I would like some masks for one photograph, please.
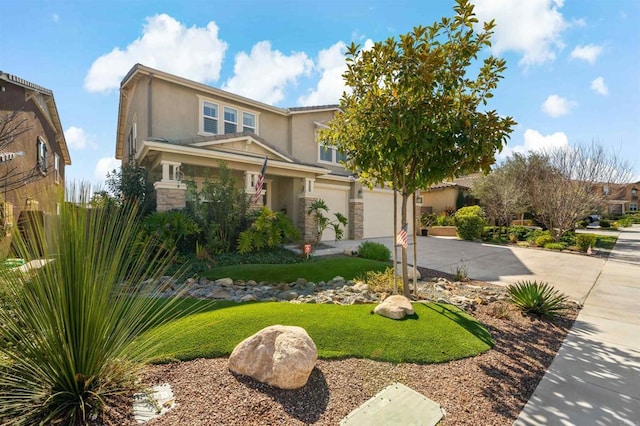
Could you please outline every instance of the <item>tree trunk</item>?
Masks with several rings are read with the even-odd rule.
[[[405,248],[404,244],[401,248],[402,274],[403,292],[405,297],[410,297],[410,289],[408,279],[407,252],[406,246]],[[407,225],[407,203],[409,196],[406,192],[403,185],[402,199],[401,212],[401,226]],[[407,228],[407,234],[409,231]]]
[[[398,294],[397,281],[398,272],[397,269],[397,244],[396,240],[397,236],[397,192],[395,189],[397,183],[394,177],[393,187],[394,195],[393,229],[393,238],[392,242],[393,250],[393,279],[392,284],[393,290],[393,294]]]
[[[414,245],[413,250],[413,274],[414,296],[418,295],[417,294],[417,248],[416,225],[416,194],[414,191],[413,196],[413,210],[412,214],[413,222],[413,233],[412,231]]]

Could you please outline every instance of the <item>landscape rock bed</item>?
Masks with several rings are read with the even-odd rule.
[[[295,303],[355,304],[378,303],[391,292],[374,292],[364,283],[345,280],[341,277],[336,277],[330,281],[315,283],[300,279],[294,282],[273,284],[264,282],[233,280],[229,278],[214,280],[189,278],[184,284],[186,290],[183,296],[202,299],[221,300],[229,300],[238,302],[259,301],[279,301]],[[460,282],[441,277],[434,277],[428,280],[422,280],[417,282],[417,293],[412,295],[413,299],[452,304],[467,310],[474,305],[483,304],[506,299],[506,287],[478,282]],[[169,277],[164,277],[156,282],[148,282],[147,285],[158,286],[163,297],[175,296],[182,286]],[[413,293],[413,284],[410,285]]]

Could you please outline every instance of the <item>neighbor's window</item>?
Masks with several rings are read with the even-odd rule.
[[[637,212],[638,210],[638,203],[630,203],[629,206],[629,211],[632,212]]]
[[[39,171],[46,175],[47,169],[47,152],[46,141],[42,137],[38,136],[37,141],[37,165]]]
[[[256,133],[256,115],[252,113],[247,112],[243,112],[243,132],[249,132]]]
[[[56,153],[54,153],[54,166],[55,180],[56,184],[59,180],[60,175],[59,162],[60,158],[58,154]]]
[[[227,107],[224,107],[224,134],[236,133],[237,131],[238,115],[238,111],[235,109]]]
[[[202,105],[204,106],[202,111],[203,115],[203,131],[207,133],[218,134],[218,105],[210,102],[204,101]]]

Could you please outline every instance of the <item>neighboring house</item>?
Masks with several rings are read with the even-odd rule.
[[[305,241],[313,238],[313,221],[306,213],[307,207],[316,199],[324,199],[330,208],[329,217],[338,211],[350,219],[344,237],[354,239],[393,235],[393,191],[386,189],[370,189],[364,187],[339,164],[341,156],[336,150],[318,143],[317,131],[333,118],[337,110],[337,105],[288,108],[279,108],[138,64],[130,70],[121,83],[116,146],[116,157],[125,163],[134,158],[154,176],[158,212],[184,208],[186,201],[186,180],[195,181],[199,188],[206,177],[213,174],[223,160],[244,187],[248,196],[252,196],[265,156],[269,159],[264,185],[256,206],[265,205],[276,211],[284,211],[301,231]],[[328,228],[322,237],[326,240],[333,240],[333,232]]]
[[[57,200],[52,195],[52,188],[64,189],[65,166],[72,164],[52,91],[0,70],[0,200],[2,204],[0,225],[7,236],[16,224],[21,223],[21,217],[26,216],[28,212],[36,212],[41,217],[50,214],[55,214],[57,210]]]
[[[638,199],[640,188],[640,182],[635,183],[625,184],[598,184],[597,189],[598,191],[602,191],[605,199],[602,213],[613,215],[621,215],[627,213],[639,212],[639,203]]]
[[[439,213],[451,210],[455,211],[458,206],[458,201],[460,197],[467,203],[471,196],[470,191],[475,180],[483,175],[480,173],[475,173],[451,180],[432,185],[429,189],[421,191],[420,197],[422,198],[421,209],[421,214]]]

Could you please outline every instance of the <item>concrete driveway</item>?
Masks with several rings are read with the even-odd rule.
[[[466,266],[470,278],[505,285],[511,284],[519,280],[534,280],[547,282],[574,300],[582,304],[599,276],[606,259],[599,257],[549,251],[529,248],[511,247],[459,240],[454,238],[417,236],[418,265],[447,273],[455,273],[458,267]],[[329,244],[342,248],[358,247],[360,241],[347,240]],[[369,239],[384,244],[392,250],[394,239],[390,237]],[[413,243],[408,248],[409,263],[413,262]]]

